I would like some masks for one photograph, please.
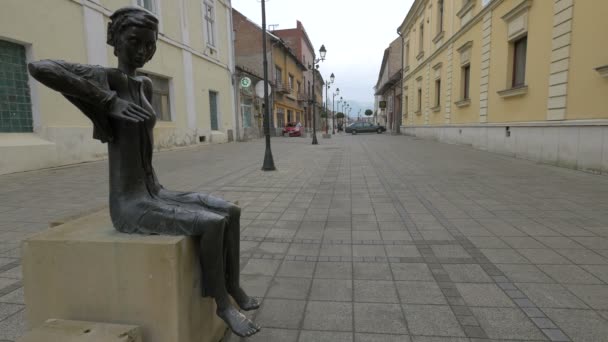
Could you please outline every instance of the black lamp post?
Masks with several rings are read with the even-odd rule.
[[[313,135],[312,144],[317,145],[318,143],[316,135],[316,110],[315,87],[315,75],[318,68],[320,62],[325,60],[326,53],[326,49],[324,45],[322,45],[319,51],[320,53],[320,58],[317,59],[315,58],[312,66],[309,65],[309,69],[313,71],[313,83],[312,98],[311,103],[313,107],[313,112],[312,110],[313,118]]]
[[[264,85],[264,105],[265,109],[264,116],[264,122],[265,144],[266,142],[264,160],[262,170],[265,171],[272,171],[276,170],[271,149],[270,138],[270,121],[269,110],[268,77],[267,47],[266,44],[267,39],[266,36],[266,27],[265,0],[261,0],[262,10],[262,26],[263,54]]]
[[[332,101],[332,134],[335,134],[335,96],[339,95],[340,90],[338,89],[340,88],[336,88],[336,92],[334,94],[333,92]],[[333,77],[333,74],[332,75]]]

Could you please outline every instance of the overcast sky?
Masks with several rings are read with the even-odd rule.
[[[326,80],[333,71],[336,78],[333,88],[338,87],[344,97],[350,101],[373,102],[373,87],[376,83],[384,51],[397,36],[397,27],[402,23],[414,0],[378,0],[370,1],[336,0],[267,0],[266,5],[266,25],[278,24],[277,29],[296,28],[296,19],[302,22],[318,54],[319,47],[324,44],[327,50],[326,60],[320,64],[321,73]],[[261,26],[261,0],[232,0],[232,6],[247,17]]]

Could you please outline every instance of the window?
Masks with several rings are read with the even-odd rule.
[[[156,13],[156,5],[155,1],[157,0],[137,0],[137,5],[146,9],[151,12]]]
[[[297,81],[297,93],[300,94],[301,90],[301,82],[299,81]]]
[[[439,107],[441,104],[441,79],[437,79],[436,81],[435,79],[435,107]]]
[[[214,0],[205,0],[203,4],[204,16],[204,21],[206,36],[205,34],[206,39],[206,43],[208,47],[216,48],[215,22],[215,17]]]
[[[513,43],[513,65],[512,86],[513,88],[523,86],[525,85],[526,56],[527,52],[527,36],[523,37]]]
[[[444,0],[438,0],[438,34],[439,34],[443,31],[444,27]]]
[[[282,78],[283,80],[282,73],[282,69],[277,66],[275,66],[275,82],[277,86],[278,87],[282,85]]]
[[[424,50],[424,23],[421,23],[419,33],[419,53],[422,54]]]
[[[243,126],[244,128],[248,128],[253,127],[252,115],[253,105],[253,100],[250,98],[244,98],[242,103],[241,104],[241,110]]]
[[[170,102],[170,79],[153,75],[148,74],[141,72],[137,73],[141,75],[149,78],[152,82],[153,91],[152,102],[152,106],[156,113],[158,120],[163,121],[171,121]]]
[[[289,75],[289,89],[293,90],[294,88],[294,76],[290,74]]]
[[[421,112],[422,106],[422,89],[420,88],[418,88],[418,95],[417,112]]]
[[[218,100],[217,102],[218,93],[214,91],[209,91],[210,113],[211,130],[219,130],[218,109]]]
[[[408,115],[408,107],[409,109],[408,103],[409,99],[408,101],[408,96],[405,96],[404,103],[404,109],[405,117],[409,116]]]
[[[463,90],[463,100],[469,100],[470,98],[470,64],[468,64],[464,66],[462,68]]]
[[[33,120],[30,94],[29,81],[26,64],[26,53],[25,48],[21,45],[10,42],[0,40],[0,132],[6,133],[15,132],[33,132]]]
[[[409,42],[408,42],[405,47],[405,67],[409,67],[409,61],[410,47]]]

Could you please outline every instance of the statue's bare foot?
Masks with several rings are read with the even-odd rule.
[[[253,335],[258,332],[261,328],[232,306],[229,306],[224,309],[217,311],[217,315],[228,325],[232,332],[241,337],[248,337]]]
[[[242,310],[247,311],[255,310],[259,308],[260,304],[255,298],[248,296],[240,287],[235,290],[229,290],[229,294],[230,294],[237,304]]]

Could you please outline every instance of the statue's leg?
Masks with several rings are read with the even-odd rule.
[[[207,227],[200,241],[200,260],[203,279],[210,293],[214,298],[217,306],[217,314],[230,328],[237,335],[243,337],[248,337],[258,332],[260,328],[254,323],[241,313],[231,304],[226,288],[226,273],[224,261],[225,257],[224,248],[225,231],[228,225],[227,219],[219,215],[213,214],[213,219],[205,223]]]
[[[240,285],[240,208],[229,203],[228,210],[228,222],[224,234],[224,245],[226,249],[226,265],[227,291],[234,299],[241,309],[246,311],[258,309],[260,305],[256,299],[247,295]]]

